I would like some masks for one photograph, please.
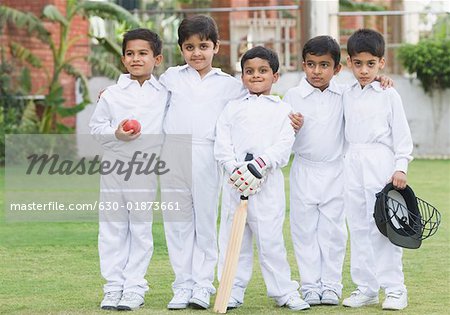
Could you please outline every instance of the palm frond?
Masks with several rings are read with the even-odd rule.
[[[42,15],[49,20],[54,22],[58,22],[62,24],[67,27],[69,25],[69,21],[63,16],[56,6],[52,5],[47,5],[43,10]]]
[[[103,37],[91,36],[94,38],[99,42],[100,46],[101,46],[107,51],[115,56],[115,57],[120,58],[122,55],[122,48],[115,42],[105,37]]]
[[[42,41],[49,44],[51,43],[51,35],[49,31],[45,28],[43,22],[36,16],[29,12],[26,13],[0,4],[0,27],[3,27],[8,22],[12,23],[19,28],[22,28],[27,30],[29,34],[34,34]]]
[[[121,70],[112,63],[105,60],[94,55],[90,55],[87,59],[91,65],[95,70],[111,79],[116,80],[122,72]]]
[[[40,68],[42,67],[42,61],[28,49],[23,46],[17,42],[11,41],[10,46],[10,48],[12,56],[22,61],[24,61],[33,66],[33,67]]]
[[[86,16],[91,16],[95,15],[105,19],[120,21],[126,22],[131,28],[136,28],[140,26],[138,19],[134,17],[131,13],[122,7],[114,3],[110,2],[87,1],[83,1],[78,4],[78,8],[83,11]],[[80,11],[77,8],[76,12]]]

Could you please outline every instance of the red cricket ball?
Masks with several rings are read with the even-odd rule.
[[[132,130],[133,132],[133,134],[135,134],[139,133],[141,129],[141,125],[140,124],[137,120],[131,119],[132,120],[128,120],[123,126],[123,130],[127,132],[128,131]]]

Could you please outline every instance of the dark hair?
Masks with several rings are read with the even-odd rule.
[[[317,36],[307,41],[304,46],[302,52],[302,57],[305,62],[307,54],[318,56],[322,56],[328,54],[330,54],[334,62],[334,69],[339,65],[341,56],[340,51],[340,47],[336,40],[330,36],[323,35],[325,36]]]
[[[348,40],[347,46],[347,50],[350,57],[360,53],[365,52],[372,54],[374,56],[381,58],[384,56],[385,47],[385,43],[384,39],[382,35],[376,31],[369,29],[360,29],[352,34]]]
[[[244,65],[247,60],[256,58],[260,58],[264,60],[267,60],[273,72],[274,73],[278,72],[279,66],[279,62],[277,53],[272,50],[269,49],[262,46],[256,46],[247,51],[242,57],[241,62],[241,67],[242,73],[244,70]]]
[[[160,55],[162,50],[162,42],[159,36],[154,32],[144,28],[134,29],[129,31],[125,33],[122,44],[122,53],[124,57],[125,52],[128,41],[141,39],[148,42],[153,52],[154,56]]]
[[[214,44],[214,48],[218,44],[219,38],[218,28],[216,23],[213,18],[205,15],[195,15],[197,16],[188,17],[183,20],[180,25],[178,29],[178,43],[181,49],[183,43],[190,37],[194,35],[198,35],[201,40],[211,40]]]

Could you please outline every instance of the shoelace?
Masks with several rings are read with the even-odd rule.
[[[190,291],[189,289],[181,288],[183,289],[179,289],[176,294],[176,295],[181,296],[186,296],[190,295]]]
[[[200,290],[200,294],[201,293],[203,297],[207,297],[209,293],[209,291],[205,288],[203,288]]]
[[[388,298],[392,298],[399,299],[403,293],[404,292],[397,291],[399,292],[392,292],[388,293],[386,297]]]
[[[106,300],[113,301],[120,298],[121,296],[121,292],[107,292],[104,297]]]
[[[361,292],[358,290],[356,290],[352,292],[351,295],[351,296],[355,296],[360,294]]]
[[[129,292],[127,293],[125,293],[122,298],[123,300],[128,301],[132,300],[137,296],[139,295],[137,293]]]

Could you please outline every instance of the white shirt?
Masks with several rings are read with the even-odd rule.
[[[372,144],[377,143],[384,144],[392,150],[395,156],[395,170],[407,172],[408,162],[412,160],[411,154],[413,149],[413,144],[407,120],[404,111],[401,98],[394,88],[383,90],[378,82],[373,82],[362,89],[359,83],[355,82],[350,89],[344,92],[344,98],[345,136],[350,145],[355,144]]]
[[[342,157],[344,141],[343,111],[342,98],[343,88],[332,80],[327,88],[323,91],[310,85],[304,77],[297,86],[288,90],[283,100],[292,106],[294,112],[300,112],[304,117],[304,124],[296,136],[295,142],[293,146],[293,151],[305,159],[316,162],[330,162]]]
[[[194,139],[214,141],[215,137],[215,125],[220,114],[230,100],[236,99],[243,95],[243,88],[241,82],[217,68],[214,68],[202,78],[197,71],[188,65],[169,68],[160,78],[160,82],[170,91],[170,102],[164,125],[164,130],[166,134],[191,134]]]
[[[292,109],[290,105],[284,102],[277,96],[262,95],[260,96],[250,94],[239,100],[230,101],[220,116],[217,125],[217,136],[214,149],[215,155],[221,166],[225,166],[226,170],[230,172],[244,160],[247,153],[252,153],[254,158],[262,157],[266,164],[275,168],[280,168],[288,164],[291,149],[294,139],[294,131],[290,124],[290,120],[288,116]]]
[[[131,80],[129,74],[121,74],[116,85],[109,86],[101,95],[90,121],[91,134],[96,135],[102,144],[108,147],[125,145],[125,142],[117,140],[114,135],[115,131],[122,120],[127,119],[137,119],[141,125],[141,134],[162,134],[163,121],[168,99],[168,92],[152,75],[150,79],[145,81],[141,87],[137,80]],[[137,140],[143,138],[141,135]]]

